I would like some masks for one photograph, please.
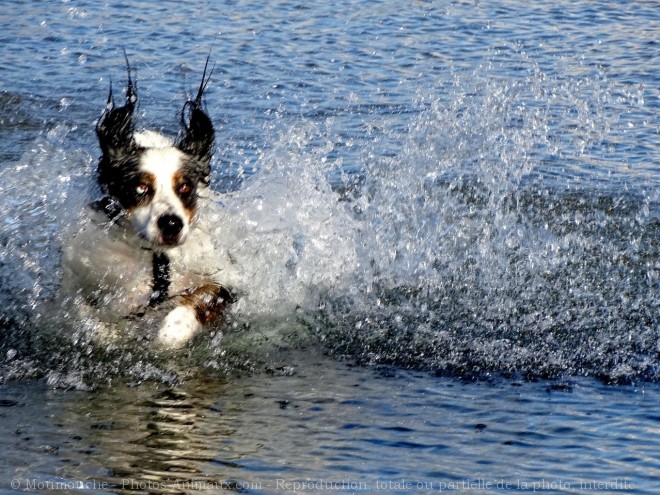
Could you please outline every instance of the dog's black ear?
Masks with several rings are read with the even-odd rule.
[[[203,94],[210,80],[212,69],[207,78],[207,72],[210,54],[207,58],[202,78],[196,98],[185,103],[181,114],[181,123],[182,129],[176,146],[185,153],[194,157],[199,164],[200,181],[208,185],[210,178],[211,166],[210,166],[215,134],[213,124],[203,108]]]
[[[96,132],[102,152],[105,158],[113,159],[130,152],[135,148],[133,116],[137,101],[137,91],[131,77],[131,69],[125,53],[128,76],[126,95],[126,101],[124,105],[120,107],[115,107],[111,83],[109,94],[106,107],[96,126]]]

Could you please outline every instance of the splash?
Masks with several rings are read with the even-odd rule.
[[[441,85],[442,95],[420,89],[413,111],[400,115],[351,105],[331,117],[315,115],[292,120],[281,114],[265,130],[255,173],[247,173],[206,212],[218,250],[227,253],[231,279],[241,298],[229,314],[223,338],[210,336],[175,357],[163,356],[135,343],[101,347],[93,343],[94,324],[79,320],[62,307],[48,305],[59,283],[59,245],[87,199],[94,161],[87,152],[67,146],[68,127],[57,127],[41,138],[16,164],[0,170],[2,225],[0,232],[0,301],[6,310],[2,317],[3,378],[49,375],[51,383],[79,387],[118,376],[169,381],[198,369],[225,370],[248,362],[272,364],[273,350],[312,345],[363,363],[386,363],[471,376],[496,372],[530,376],[591,375],[614,381],[659,378],[659,190],[624,176],[610,161],[593,167],[593,160],[617,133],[614,87],[599,75],[570,79],[550,78],[526,59],[524,78],[501,78],[487,65],[465,78],[457,76]],[[344,118],[350,121],[351,134],[339,130]],[[641,104],[639,93],[629,92],[631,104]],[[214,183],[222,182],[224,170],[218,170]]]
[[[411,124],[400,154],[367,167],[366,193],[358,200],[361,220],[369,227],[361,240],[374,272],[364,282],[364,297],[356,308],[327,314],[331,345],[337,353],[372,363],[385,363],[442,370],[467,375],[499,372],[539,376],[566,374],[595,375],[611,381],[658,377],[658,299],[658,191],[609,178],[612,188],[594,189],[599,180],[578,169],[559,170],[564,156],[583,162],[589,160],[588,148],[598,149],[616,119],[607,108],[610,88],[599,79],[586,78],[568,83],[549,79],[532,64],[527,78],[518,81],[491,79],[488,70],[474,74],[472,82],[457,81],[451,101],[435,97]],[[561,188],[549,178],[558,173],[569,187]]]

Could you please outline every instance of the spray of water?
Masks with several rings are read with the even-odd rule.
[[[82,321],[71,308],[52,303],[59,279],[59,246],[86,203],[94,164],[88,151],[67,147],[67,128],[60,125],[44,136],[16,164],[0,169],[1,228],[0,233],[0,295],[4,378],[48,374],[53,383],[80,387],[119,375],[140,379],[172,380],[196,367],[222,369],[256,358],[267,362],[271,349],[314,344],[340,356],[368,363],[392,363],[471,375],[495,372],[550,376],[564,373],[602,376],[610,380],[659,379],[659,370],[658,188],[628,187],[608,176],[616,191],[598,187],[600,178],[570,164],[587,162],[610,139],[616,118],[608,109],[614,89],[601,77],[552,81],[527,60],[526,77],[501,80],[486,66],[467,79],[457,78],[442,84],[443,95],[421,90],[405,130],[378,111],[361,114],[360,156],[351,165],[343,162],[346,138],[333,132],[337,122],[305,118],[266,129],[257,172],[243,178],[239,187],[218,197],[206,214],[219,253],[228,259],[227,275],[241,297],[228,316],[223,339],[208,336],[173,359],[131,342],[106,346],[94,344],[94,321]]]
[[[619,191],[573,188],[574,182],[560,169],[564,156],[588,160],[587,149],[601,147],[615,118],[606,111],[610,88],[598,78],[568,81],[549,81],[532,63],[527,79],[506,82],[476,74],[475,83],[458,82],[451,102],[432,97],[426,109],[412,122],[400,154],[367,167],[367,191],[359,200],[362,219],[369,227],[362,239],[374,271],[364,283],[368,296],[348,312],[336,311],[327,318],[339,329],[330,339],[337,352],[373,362],[429,367],[463,374],[480,374],[494,371],[549,376],[565,373],[603,376],[608,380],[625,380],[637,377],[658,378],[658,252],[657,189],[629,191],[622,182],[612,181]],[[563,175],[570,187],[558,188],[546,178],[554,174]]]

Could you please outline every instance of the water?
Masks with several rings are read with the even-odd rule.
[[[33,382],[10,384],[4,391],[0,434],[16,445],[5,458],[4,480],[14,479],[14,488],[57,487],[77,486],[88,493],[126,493],[140,489],[155,493],[236,490],[246,493],[490,493],[510,491],[557,493],[657,493],[659,472],[657,458],[658,387],[625,388],[614,391],[593,381],[553,384],[496,380],[475,383],[382,367],[354,369],[333,361],[317,358],[294,362],[295,372],[248,376],[225,381],[198,379],[173,388],[150,382],[134,388],[120,384],[96,393],[54,390]]]
[[[264,482],[259,492],[294,492],[274,480],[348,480],[368,482],[368,492],[422,493],[423,487],[383,487],[375,483],[407,476],[416,481],[566,481],[570,486],[539,487],[558,493],[594,490],[582,480],[635,482],[634,493],[655,493],[658,464],[657,406],[660,371],[660,155],[658,143],[658,13],[654,2],[452,2],[417,2],[403,8],[395,3],[348,0],[330,5],[248,2],[225,4],[153,2],[107,5],[66,1],[42,7],[12,3],[0,19],[4,62],[0,74],[0,343],[7,456],[2,479],[28,479],[107,480],[117,492],[117,479],[172,481],[170,462],[205,479]],[[212,187],[223,196],[216,210],[218,246],[231,252],[241,272],[241,298],[229,314],[223,335],[204,336],[179,354],[167,355],[139,346],[101,347],[90,340],[91,326],[52,302],[59,282],[59,245],[75,229],[90,192],[98,151],[93,130],[112,78],[117,92],[124,77],[122,47],[138,70],[139,124],[174,134],[185,95],[196,88],[207,52],[217,64],[206,105],[218,128]],[[160,402],[193,415],[169,432],[161,429]],[[456,490],[488,493],[525,487],[467,486]],[[30,449],[22,449],[16,430],[36,430]],[[89,407],[109,402],[118,405],[113,413]],[[113,454],[117,438],[135,447]],[[227,425],[234,407],[245,423]],[[392,448],[403,461],[389,467]],[[213,433],[207,437],[191,430],[196,425]],[[27,410],[36,420],[19,424]],[[364,366],[347,370],[343,361]]]

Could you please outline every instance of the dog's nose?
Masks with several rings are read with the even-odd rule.
[[[183,222],[179,216],[171,214],[167,214],[159,217],[157,224],[162,233],[165,238],[174,238],[179,235],[179,234],[183,228]]]

